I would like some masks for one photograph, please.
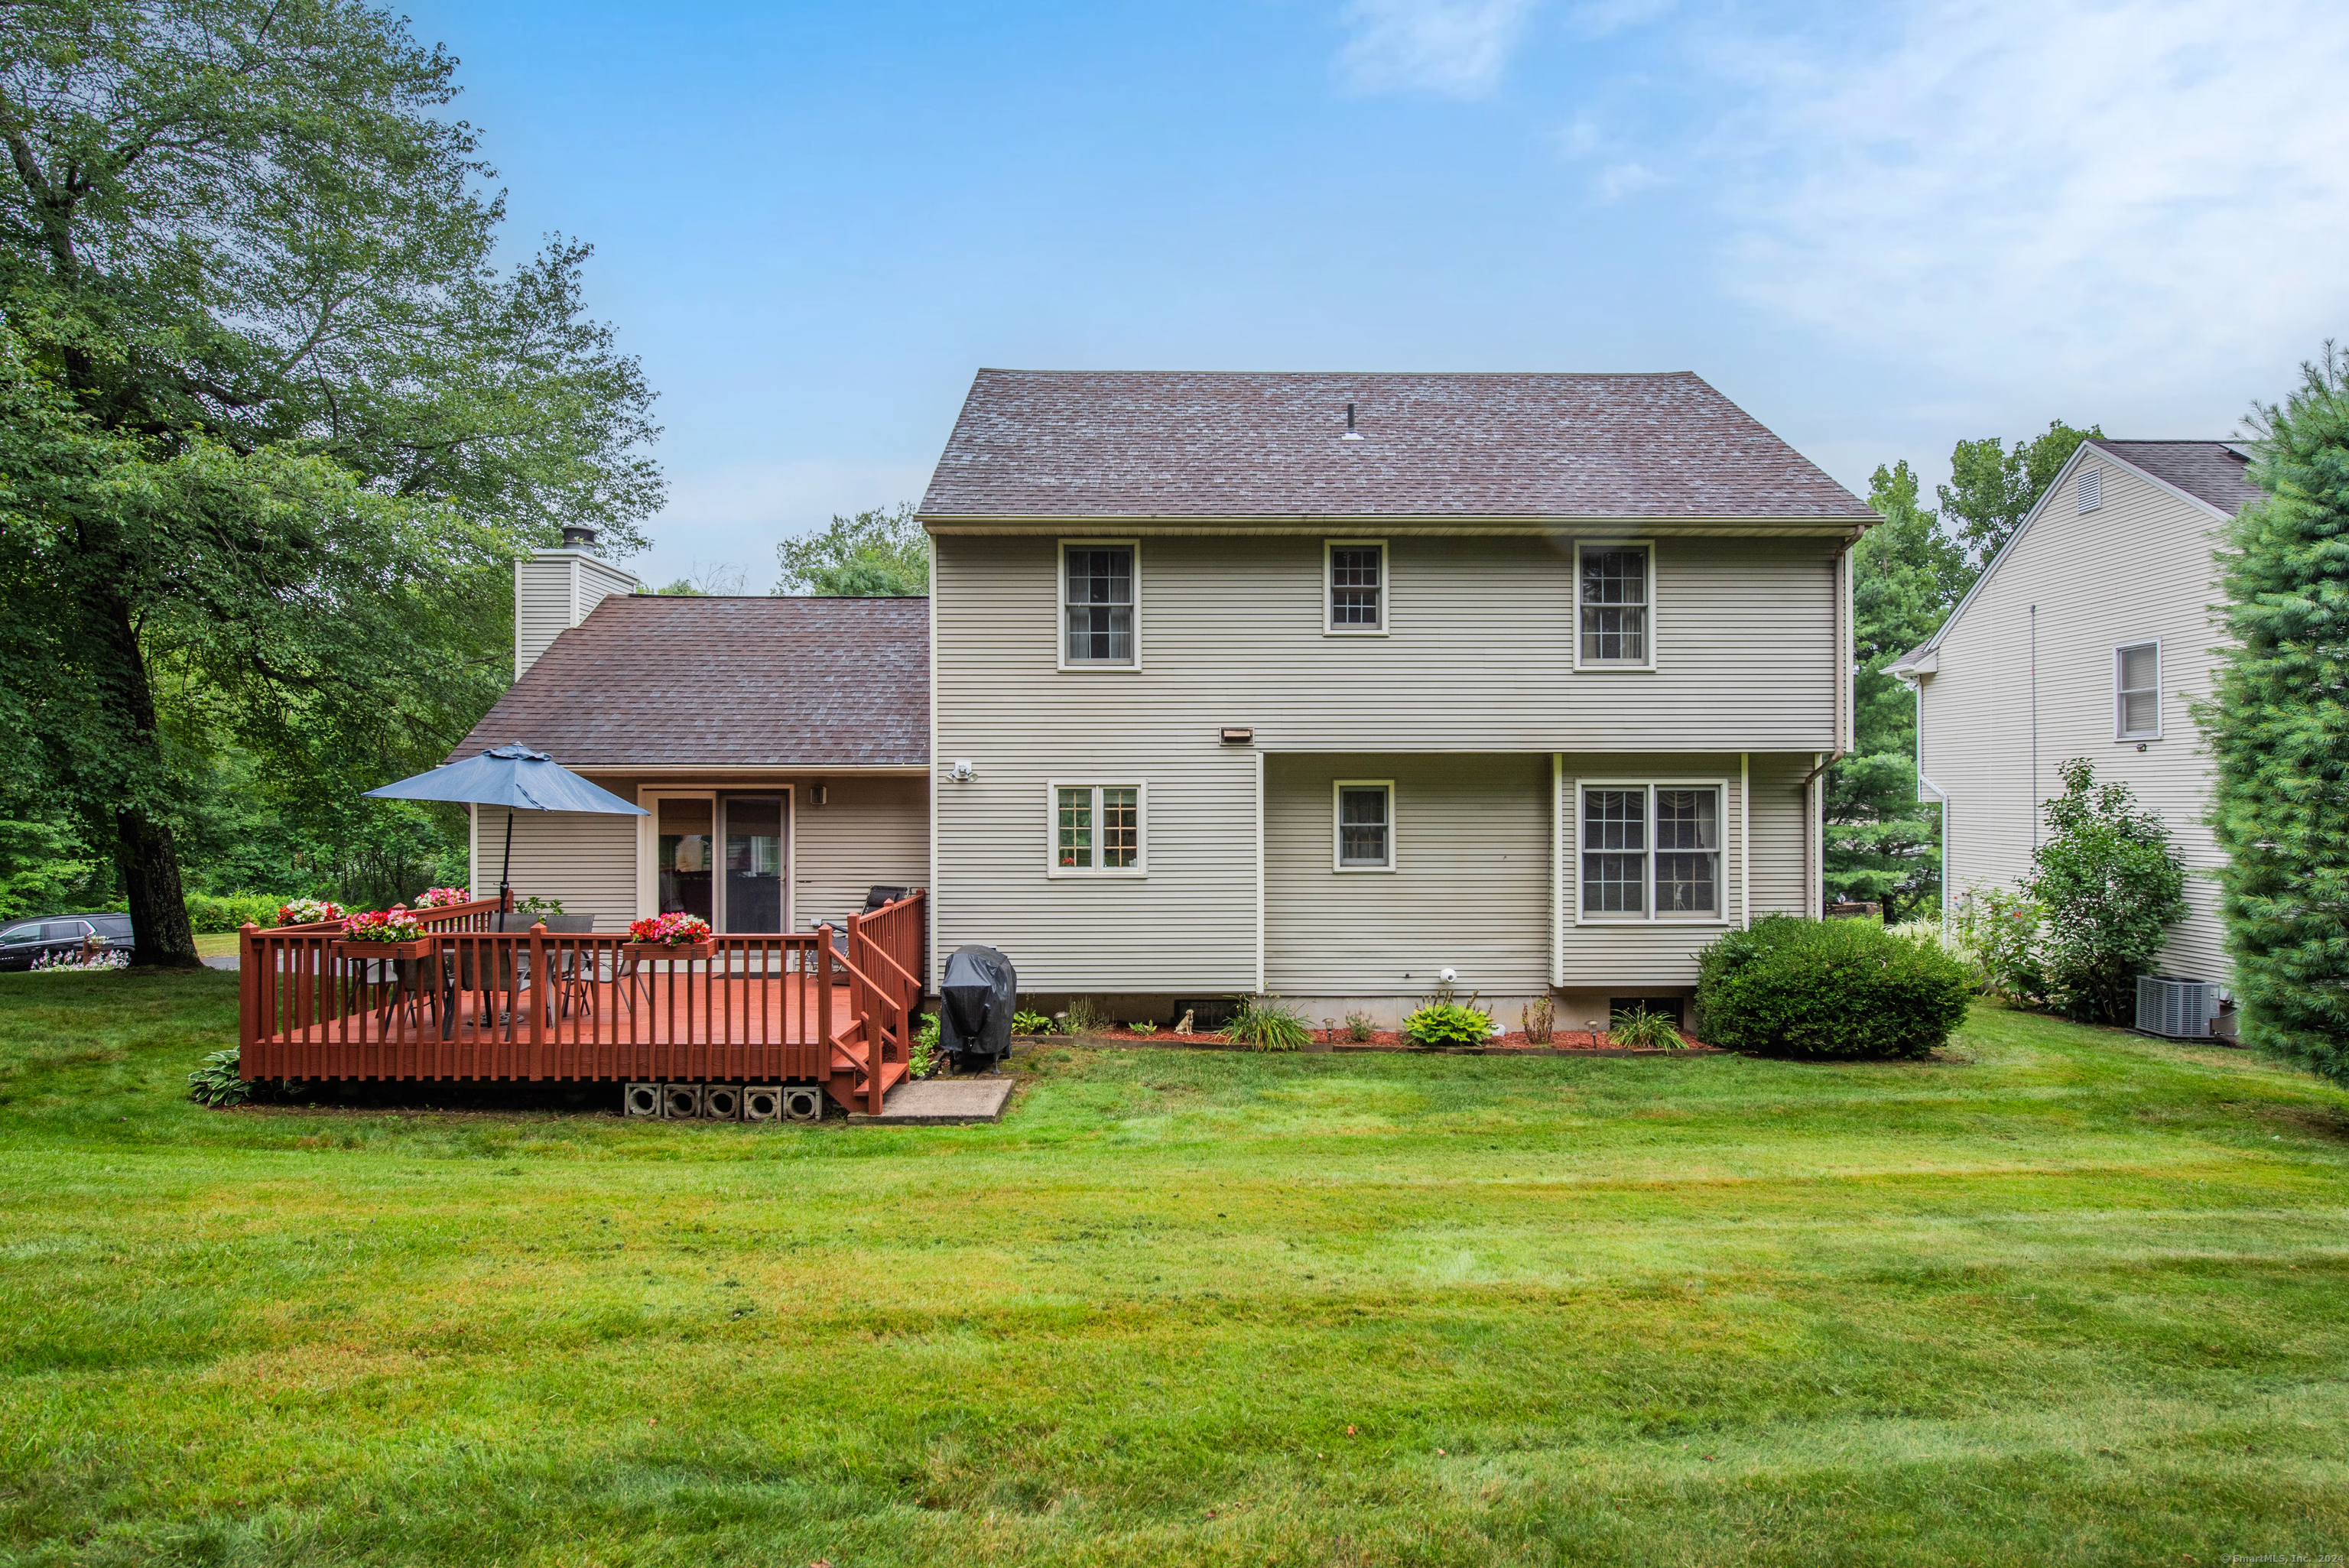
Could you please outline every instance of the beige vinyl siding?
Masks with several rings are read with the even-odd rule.
[[[803,929],[819,917],[837,920],[851,910],[861,909],[870,886],[878,883],[925,886],[929,879],[926,780],[916,778],[827,779],[827,804],[817,807],[810,798],[809,780],[800,781],[794,828],[794,902],[798,924]]]
[[[792,789],[792,924],[802,931],[817,917],[837,918],[862,904],[873,883],[926,886],[929,861],[925,779],[904,776],[729,775],[719,781],[679,775],[597,775],[592,780],[624,799],[637,802],[640,788],[756,794]],[[568,913],[594,913],[597,930],[617,930],[647,912],[638,908],[638,819],[634,816],[516,812],[513,887],[518,898],[534,895],[561,898]],[[475,846],[475,888],[494,893],[504,821],[502,811],[484,809]],[[812,805],[810,789],[820,780],[827,787],[827,805]]]
[[[1947,874],[1953,895],[1982,886],[2008,886],[2030,871],[2037,802],[2060,792],[2057,765],[2075,757],[2093,761],[2099,779],[2123,781],[2166,821],[2189,872],[2186,892],[2193,914],[2175,929],[2159,963],[2165,973],[2221,981],[2228,974],[2214,882],[2191,872],[2223,863],[2205,821],[2211,769],[2188,705],[2209,695],[2218,635],[2207,608],[2219,598],[2211,556],[2223,523],[2209,511],[2116,462],[2090,456],[2102,466],[2100,507],[2079,514],[2068,479],[1945,634],[1921,695],[1921,771],[1951,796]],[[2160,640],[2162,738],[2144,743],[2115,739],[2114,651],[2117,645]],[[2032,606],[2037,605],[2037,779],[2032,781]]]
[[[515,562],[515,677],[518,681],[562,632],[576,626],[604,597],[634,590],[634,577],[595,558],[574,552],[551,550]]]
[[[1057,537],[935,539],[937,951],[968,941],[1002,946],[1038,992],[1234,990],[1255,983],[1255,753],[1514,753],[1545,759],[1553,751],[1830,750],[1837,723],[1835,544],[1820,540],[1662,539],[1654,549],[1656,671],[1575,671],[1571,540],[1396,537],[1389,545],[1387,637],[1324,636],[1323,535],[1142,538],[1138,552],[1140,669],[1061,671]],[[1149,875],[1120,880],[1046,877],[1046,785],[1053,780],[1147,784]],[[1219,746],[1223,726],[1252,727],[1252,747]],[[958,758],[973,762],[978,779],[957,784],[945,775]]]
[[[1537,995],[1546,987],[1550,921],[1549,757],[1544,755],[1308,754],[1266,758],[1267,986],[1284,995],[1370,997],[1426,991],[1444,966],[1457,969],[1461,988],[1498,995]],[[1333,783],[1340,779],[1392,779],[1392,873],[1343,872],[1333,868]]]
[[[636,819],[619,815],[519,811],[512,813],[513,823],[511,883],[517,900],[534,896],[560,900],[567,915],[593,915],[598,932],[622,931],[636,915]],[[495,896],[502,857],[507,813],[502,808],[477,808],[473,889],[482,897]]]
[[[1692,754],[1650,753],[1624,755],[1570,755],[1563,758],[1559,817],[1566,880],[1562,985],[1572,991],[1593,986],[1620,992],[1644,985],[1666,992],[1695,984],[1695,952],[1740,923],[1743,914],[1741,871],[1739,757],[1733,753]],[[1580,785],[1611,781],[1718,783],[1722,789],[1723,905],[1717,920],[1579,920]],[[1813,765],[1811,755],[1763,754],[1750,758],[1752,914],[1806,912],[1807,849],[1801,779]]]

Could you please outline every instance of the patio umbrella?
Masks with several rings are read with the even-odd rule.
[[[488,749],[472,758],[366,792],[371,798],[436,800],[509,808],[500,887],[502,902],[508,892],[513,810],[644,815],[647,812],[556,764],[549,756],[516,743]]]

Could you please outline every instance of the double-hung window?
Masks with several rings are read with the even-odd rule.
[[[1061,544],[1062,666],[1075,668],[1131,668],[1139,665],[1137,545],[1133,541],[1069,541]]]
[[[2159,738],[2162,733],[2159,697],[2160,654],[2158,641],[2116,647],[2115,653],[2116,709],[2116,738],[2124,740]]]
[[[1652,548],[1645,543],[1584,543],[1577,545],[1577,663],[1579,667],[1652,668],[1653,665]]]
[[[1330,541],[1325,542],[1325,631],[1331,634],[1377,635],[1385,633],[1388,588],[1385,543],[1380,541]]]
[[[1392,780],[1338,780],[1334,786],[1334,868],[1340,872],[1382,872],[1395,870]]]
[[[1580,912],[1582,920],[1719,919],[1725,905],[1722,872],[1721,789],[1716,785],[1608,783],[1580,787]]]
[[[1143,823],[1146,789],[1142,784],[1054,784],[1050,787],[1052,817],[1050,873],[1057,876],[1088,873],[1140,874],[1143,872]]]

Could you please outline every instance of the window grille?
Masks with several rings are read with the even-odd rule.
[[[1053,869],[1058,872],[1139,872],[1143,866],[1143,793],[1140,785],[1053,786]]]
[[[1585,663],[1644,664],[1648,662],[1649,551],[1644,547],[1620,547],[1581,552],[1578,598],[1580,655]]]
[[[1331,545],[1329,550],[1330,596],[1329,602],[1330,627],[1333,630],[1377,630],[1382,628],[1383,545],[1369,544]]]
[[[1581,818],[1582,913],[1585,918],[1718,915],[1723,907],[1719,789],[1714,787],[1612,785],[1583,789]]]
[[[1133,665],[1133,661],[1134,552],[1131,545],[1065,545],[1065,579],[1066,661],[1072,664]]]
[[[1340,868],[1381,869],[1392,866],[1392,784],[1382,783],[1341,783],[1337,787],[1338,861]]]
[[[2159,738],[2160,730],[2159,689],[2159,643],[2150,642],[2116,649],[2116,737],[2123,739]]]

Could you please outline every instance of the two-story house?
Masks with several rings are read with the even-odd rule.
[[[1170,1018],[1193,1003],[1250,991],[1278,993],[1317,1019],[1361,1009],[1390,1022],[1450,970],[1514,1022],[1516,1003],[1551,991],[1576,1023],[1635,997],[1676,1011],[1693,982],[1696,950],[1761,913],[1819,909],[1818,780],[1850,736],[1848,545],[1874,518],[1862,503],[1695,375],[1052,374],[988,370],[978,375],[918,513],[935,541],[930,771],[935,949],[980,942],[1004,948],[1035,994],[1108,995],[1112,1016]]]
[[[2228,521],[2261,494],[2245,478],[2248,453],[2220,440],[2120,440],[2097,438],[2082,445],[1934,636],[1889,667],[1919,689],[1918,765],[1924,797],[1944,802],[1944,898],[1952,905],[1971,889],[2010,886],[2030,872],[2045,800],[2061,790],[2056,767],[2075,758],[2093,762],[2097,779],[2122,782],[2162,817],[2189,872],[2209,871],[2223,861],[2206,820],[2212,773],[2189,709],[2210,694],[2222,636],[2211,612],[2223,597],[2214,560]],[[2223,984],[2229,973],[2214,880],[2189,873],[2185,888],[2191,914],[2173,929],[2158,965],[2176,977]]]
[[[1003,948],[1034,998],[1102,997],[1113,1016],[1169,1019],[1244,992],[1278,992],[1318,1019],[1364,1010],[1390,1023],[1451,969],[1514,1025],[1519,1002],[1551,993],[1572,1025],[1632,1000],[1682,1009],[1701,946],[1762,913],[1819,908],[1819,779],[1850,737],[1848,546],[1874,514],[1695,376],[979,373],[919,511],[936,545],[932,601],[633,596],[581,542],[517,569],[517,683],[459,751],[522,740],[646,808],[647,818],[518,816],[513,883],[615,929],[637,914],[685,908],[734,932],[835,922],[874,882],[929,887],[932,964],[965,942]],[[483,811],[477,843],[502,845],[504,816]]]

